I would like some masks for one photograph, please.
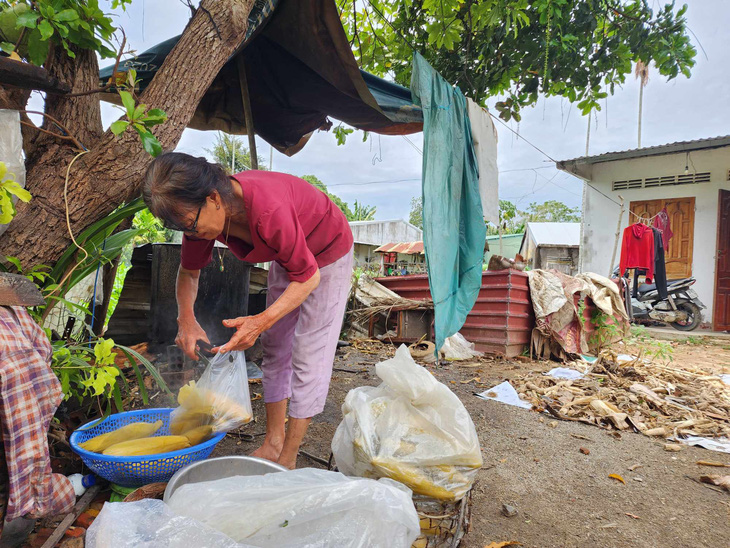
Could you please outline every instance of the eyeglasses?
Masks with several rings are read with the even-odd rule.
[[[199,219],[203,206],[201,205],[198,210],[195,218],[193,224],[189,227],[182,227],[174,222],[169,220],[164,220],[163,225],[165,228],[186,233],[197,233],[197,227]]]

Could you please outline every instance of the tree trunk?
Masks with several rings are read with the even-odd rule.
[[[153,130],[164,148],[169,151],[175,147],[202,97],[222,67],[242,42],[248,23],[247,18],[254,0],[203,0],[187,26],[182,36],[140,99],[150,108],[162,108],[168,115],[168,121]],[[139,195],[144,172],[152,159],[144,150],[136,133],[130,129],[117,138],[109,131],[102,134],[97,95],[75,98],[49,97],[46,107],[48,113],[59,119],[90,151],[75,160],[68,181],[69,214],[72,231],[76,234],[123,203]],[[2,254],[18,257],[25,267],[54,262],[71,243],[66,224],[64,193],[66,170],[76,153],[68,143],[40,133],[28,151],[27,187],[34,197],[29,203],[19,205],[18,214],[0,240]],[[50,74],[71,85],[74,92],[88,90],[98,85],[98,70],[94,56],[79,56],[68,65],[60,53],[52,53],[48,69]]]

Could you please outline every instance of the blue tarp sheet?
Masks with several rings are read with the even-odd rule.
[[[414,52],[411,88],[414,102],[422,107],[424,140],[422,182],[424,241],[430,289],[434,303],[436,348],[440,349],[445,339],[459,331],[476,301],[481,284],[483,255],[486,233],[478,185],[478,170],[464,96],[458,87],[453,87],[436,72],[420,54]]]

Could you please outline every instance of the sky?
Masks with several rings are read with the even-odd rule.
[[[688,21],[698,53],[691,78],[679,77],[667,83],[653,68],[644,93],[642,145],[647,146],[730,134],[730,57],[727,53],[727,30],[730,26],[730,3],[725,0],[686,0]],[[422,133],[402,137],[370,135],[368,142],[363,142],[361,132],[349,135],[346,145],[337,147],[335,136],[328,132],[317,132],[302,151],[290,158],[273,150],[265,141],[257,139],[258,154],[272,160],[274,170],[300,175],[314,174],[327,185],[330,191],[350,203],[356,201],[376,206],[376,220],[408,218],[411,198],[420,195]],[[573,158],[585,155],[588,119],[566,100],[540,98],[537,106],[522,111],[522,123],[509,125],[515,132],[544,152],[540,152],[502,125],[496,124],[499,135],[498,159],[500,199],[508,199],[524,209],[532,202],[559,200],[572,207],[581,205],[582,181],[555,169],[553,161]],[[125,29],[129,46],[139,52],[182,32],[191,12],[180,0],[136,0],[117,18],[117,24]],[[624,86],[602,104],[602,110],[592,117],[589,154],[636,148],[639,86],[632,74]],[[176,150],[203,156],[215,139],[216,133],[186,130]],[[102,114],[105,126],[117,119],[120,112],[103,103]],[[493,109],[496,98],[486,104]],[[660,1],[648,0],[657,8]]]

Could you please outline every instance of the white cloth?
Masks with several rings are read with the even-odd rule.
[[[484,219],[496,225],[499,224],[498,169],[497,164],[497,144],[498,138],[496,129],[487,110],[481,107],[471,99],[467,98],[467,113],[470,121],[473,143],[479,171],[479,177],[478,181]]]

